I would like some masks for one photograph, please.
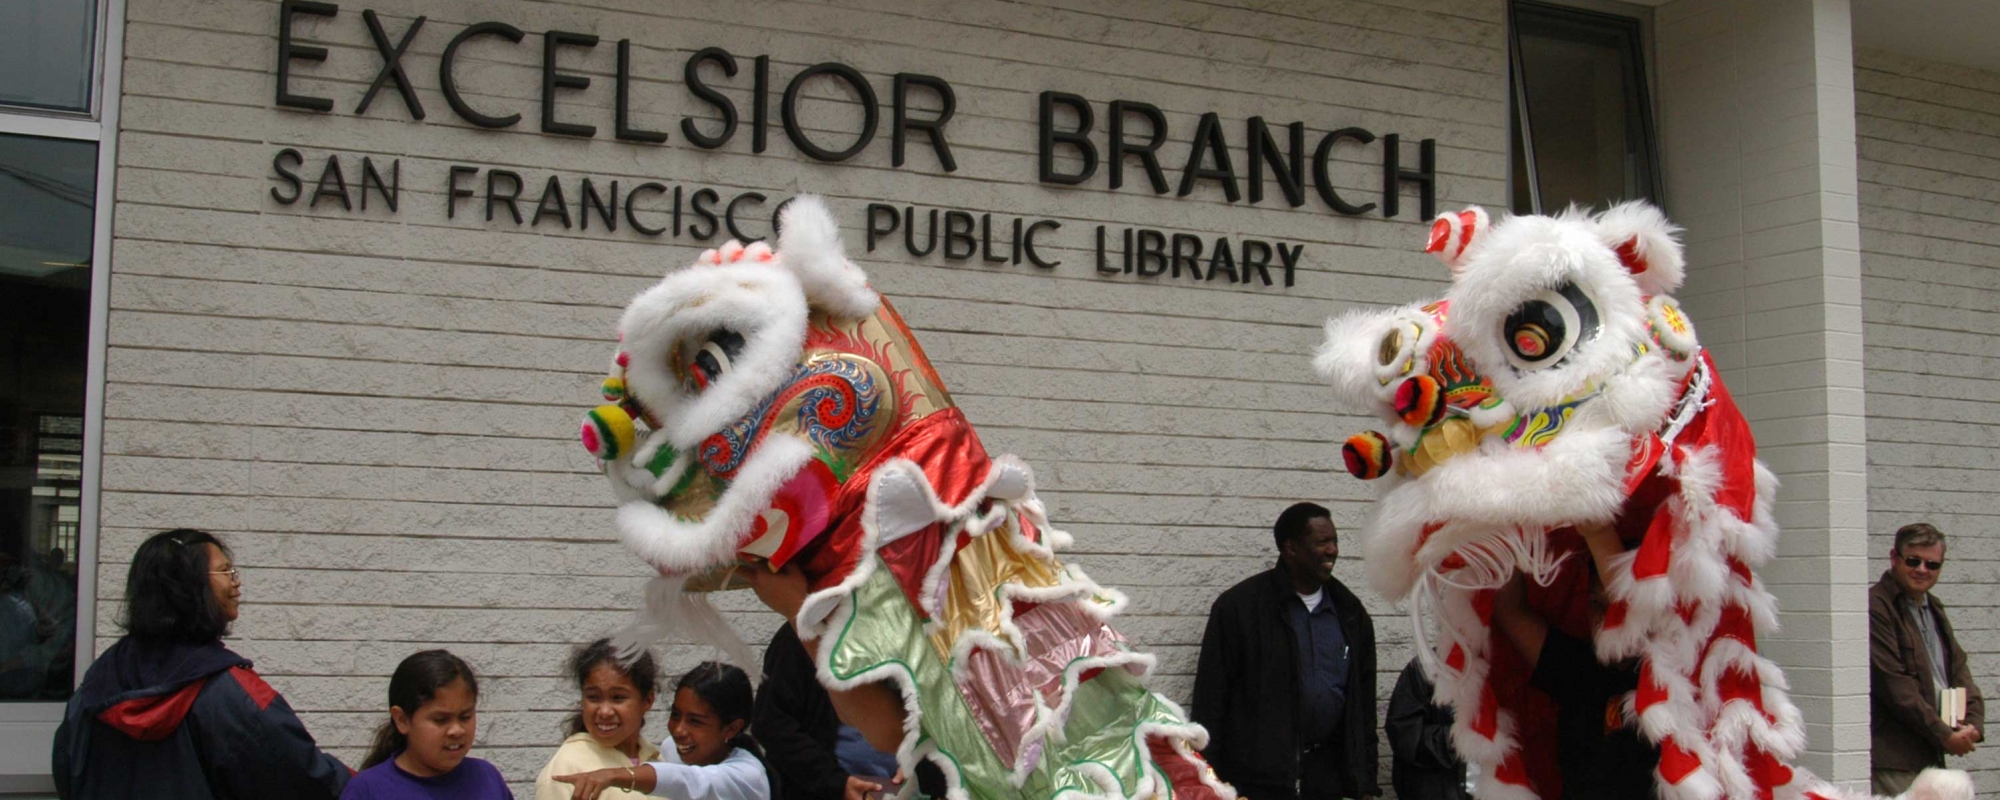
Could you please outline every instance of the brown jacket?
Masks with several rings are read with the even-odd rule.
[[[1872,758],[1872,768],[1915,771],[1944,764],[1944,742],[1952,732],[1941,719],[1931,675],[1933,667],[1922,637],[1899,602],[1903,592],[1887,571],[1869,591]],[[1948,662],[1948,686],[1967,688],[1967,721],[1984,734],[1983,700],[1967,665],[1966,653],[1957,643],[1943,605],[1934,594],[1928,599]]]

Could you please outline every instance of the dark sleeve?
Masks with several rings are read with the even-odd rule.
[[[1379,784],[1379,765],[1380,731],[1376,723],[1378,670],[1375,635],[1372,617],[1362,608],[1357,615],[1361,623],[1358,632],[1360,641],[1351,646],[1355,655],[1350,669],[1359,668],[1350,682],[1353,690],[1348,693],[1349,698],[1359,698],[1365,713],[1365,723],[1362,727],[1362,761],[1357,770],[1360,795],[1364,797],[1379,797],[1383,794]],[[1359,610],[1361,604],[1358,598],[1348,594]]]
[[[1871,593],[1869,606],[1871,695],[1877,700],[1870,705],[1878,711],[1888,709],[1898,721],[1911,730],[1924,733],[1934,748],[1941,749],[1951,732],[1939,716],[1926,679],[1918,676],[1912,666],[1905,664],[1896,634],[1899,625],[1893,601],[1885,601]],[[1973,699],[1968,696],[1968,712]]]
[[[1939,617],[1945,620],[1941,626],[1950,650],[1949,685],[1964,688],[1966,695],[1966,720],[1978,730],[1983,742],[1985,719],[1983,708],[1983,698],[1969,668],[1967,654],[1957,643],[1955,634],[1941,610]]]
[[[1434,687],[1421,673],[1421,667],[1414,661],[1401,672],[1389,703],[1384,726],[1394,759],[1423,770],[1452,770],[1458,768],[1458,760],[1449,738],[1450,722],[1433,723],[1428,721]]]
[[[820,740],[815,738],[802,720],[836,719],[826,690],[818,684],[814,664],[789,623],[776,633],[766,651],[763,664],[764,677],[754,700],[751,722],[752,733],[764,749],[766,763],[781,777],[786,800],[842,800],[848,775],[833,752]]]
[[[1226,605],[1231,596],[1226,593],[1212,604],[1199,652],[1192,699],[1191,719],[1209,730],[1210,740],[1203,752],[1212,763],[1228,750],[1228,744],[1220,734],[1229,701],[1228,691],[1237,679],[1237,656],[1241,649],[1236,627],[1230,621]]]
[[[1531,684],[1551,696],[1559,704],[1580,702],[1599,703],[1636,687],[1636,675],[1629,670],[1610,667],[1599,663],[1589,641],[1569,636],[1551,625],[1548,630],[1531,679]]]
[[[66,708],[65,718],[58,728],[52,743],[51,752],[51,775],[58,797],[62,800],[68,800],[72,794],[72,788],[70,784],[70,756],[72,716]],[[72,699],[69,709],[73,709],[77,701]]]
[[[248,668],[238,667],[213,677],[196,702],[196,744],[208,760],[212,781],[222,797],[281,797],[311,800],[339,798],[352,773],[343,763],[319,749],[285,699]]]

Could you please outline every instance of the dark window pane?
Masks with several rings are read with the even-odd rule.
[[[1540,209],[1550,213],[1571,204],[1602,207],[1628,199],[1658,200],[1650,118],[1636,20],[1520,2],[1515,7],[1516,90],[1524,101],[1526,129],[1515,131],[1518,138],[1525,132],[1526,147],[1516,146],[1517,209],[1524,193],[1518,183],[1527,171],[1526,155],[1532,154],[1532,173],[1526,177],[1539,189]]]
[[[59,701],[67,698],[72,684],[76,630],[76,558],[80,524],[83,419],[88,345],[96,153],[95,143],[0,135],[0,701]]]
[[[97,3],[93,0],[0,0],[0,103],[50,109],[90,112],[97,29]]]

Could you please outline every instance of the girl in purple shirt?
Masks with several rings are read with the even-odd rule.
[[[405,659],[396,670],[389,684],[390,719],[379,731],[361,772],[349,780],[341,800],[514,800],[500,772],[488,762],[468,756],[476,735],[477,681],[468,663],[442,649],[418,652]]]

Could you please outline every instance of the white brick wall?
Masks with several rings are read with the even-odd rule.
[[[612,540],[607,494],[572,432],[591,403],[621,303],[704,244],[482,223],[477,215],[446,220],[439,190],[449,163],[502,166],[522,172],[534,197],[547,175],[582,176],[828,195],[857,243],[862,206],[871,199],[1060,218],[1063,242],[1082,245],[1098,223],[1305,242],[1305,264],[1294,289],[1241,290],[1095,277],[1084,250],[1068,250],[1054,275],[880,251],[862,263],[908,318],[989,446],[1033,463],[1055,519],[1078,536],[1077,560],[1136,599],[1122,628],[1162,657],[1160,687],[1184,698],[1207,605],[1219,590],[1268,564],[1268,523],[1290,501],[1331,497],[1347,531],[1361,519],[1363,487],[1338,472],[1337,441],[1367,423],[1334,414],[1306,368],[1321,320],[1351,304],[1401,302],[1440,288],[1443,272],[1422,253],[1413,196],[1398,220],[1337,217],[1322,206],[1228,205],[1212,185],[1179,199],[1125,189],[1047,187],[1034,182],[1035,96],[1044,88],[1075,92],[1098,104],[1122,97],[1159,104],[1175,133],[1162,158],[1172,174],[1199,113],[1220,113],[1243,168],[1243,120],[1305,121],[1309,138],[1349,124],[1403,136],[1409,165],[1419,138],[1438,139],[1439,207],[1506,202],[1502,4],[1470,1],[1211,3],[1125,0],[907,5],[886,0],[757,3],[378,0],[344,3],[335,19],[297,18],[299,42],[331,50],[326,64],[295,63],[293,92],[335,98],[327,116],[273,107],[277,4],[261,0],[131,0],[128,24],[107,385],[99,644],[107,644],[129,554],[147,532],[178,524],[215,529],[237,548],[248,602],[235,639],[338,755],[357,760],[381,714],[387,674],[408,651],[441,644],[464,654],[487,676],[482,750],[522,790],[547,757],[573,693],[557,675],[566,646],[611,630],[633,604],[645,571]],[[841,166],[806,162],[773,126],[770,151],[752,156],[746,130],[719,152],[688,147],[674,120],[698,108],[678,81],[687,54],[713,44],[746,59],[770,53],[776,90],[804,65],[836,59],[863,71],[882,94],[898,70],[941,75],[958,90],[958,115],[949,128],[960,171],[942,175],[919,137],[907,168],[889,168],[886,127],[866,153]],[[309,182],[326,155],[403,160],[402,213],[317,211],[273,202],[270,157],[285,146],[306,152]],[[488,18],[527,30],[523,44],[471,43],[459,80],[479,107],[523,112],[521,126],[495,133],[459,123],[437,89],[436,58],[451,33]],[[599,48],[564,52],[565,69],[590,74],[594,84],[561,100],[564,118],[600,126],[592,140],[537,135],[541,30],[600,33]],[[364,118],[350,113],[377,68],[361,10],[377,10],[392,38],[428,15],[405,63],[430,117],[414,124],[390,86]],[[610,139],[614,40],[634,40],[636,126],[672,132],[663,147]],[[1379,145],[1342,156],[1333,179],[1353,200],[1379,193]],[[1385,697],[1408,653],[1406,622],[1375,599]],[[855,108],[827,92],[809,109],[822,137],[858,126]],[[747,638],[760,641],[776,623],[745,594],[719,598]],[[705,654],[671,649],[675,672]],[[1359,562],[1347,560],[1339,575],[1361,587]]]
[[[1931,521],[1950,536],[1949,564],[1935,593],[1949,605],[1961,645],[1967,649],[1976,680],[1989,698],[1988,719],[2000,712],[2000,624],[1993,612],[2000,603],[2000,495],[2000,405],[1992,397],[2000,382],[2000,185],[2000,75],[1876,50],[1856,53],[1855,72],[1869,460],[1868,578],[1872,583],[1885,569],[1895,529],[1912,521]],[[1982,794],[2000,789],[2000,758],[1991,747],[1951,763],[1974,771]]]
[[[1864,550],[1867,521],[1860,276],[1856,223],[1853,78],[1848,9],[1845,0],[1677,0],[1656,10],[1663,154],[1670,214],[1686,228],[1689,262],[1687,285],[1680,295],[1759,439],[1760,455],[1782,479],[1775,516],[1783,530],[1778,555],[1762,575],[1781,605],[1781,631],[1759,643],[1786,671],[1811,740],[1803,763],[1825,778],[1851,784],[1866,780],[1868,737]]]

